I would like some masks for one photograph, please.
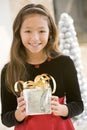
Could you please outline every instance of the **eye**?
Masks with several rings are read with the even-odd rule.
[[[47,31],[43,30],[40,30],[40,33],[45,33]]]
[[[25,30],[25,33],[30,33],[32,31],[28,30]]]

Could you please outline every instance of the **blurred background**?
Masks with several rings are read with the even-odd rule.
[[[32,3],[40,3],[44,5],[48,8],[56,23],[58,25],[60,18],[61,14],[63,13],[67,13],[71,16],[74,21],[74,24],[77,35],[78,42],[81,53],[81,58],[83,69],[84,76],[87,81],[87,0],[0,0],[0,35],[0,74],[2,69],[2,68],[5,63],[9,60],[9,54],[12,38],[12,25],[16,15],[21,8],[22,7],[27,4]],[[79,125],[75,124],[76,130],[87,130],[87,122],[82,125]],[[13,130],[13,128],[8,128],[2,125],[1,120],[0,118],[0,130]],[[1,112],[1,106],[0,107],[0,114]],[[1,105],[1,102],[0,104]]]

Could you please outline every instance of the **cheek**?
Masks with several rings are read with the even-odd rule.
[[[47,43],[48,41],[48,35],[44,35],[41,40],[42,42]]]
[[[24,34],[23,36],[21,36],[22,43],[25,44],[29,42],[29,37],[25,36]]]

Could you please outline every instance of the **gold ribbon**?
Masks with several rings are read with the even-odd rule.
[[[34,80],[34,81],[29,80],[31,81],[25,81],[27,82],[21,81],[21,80],[16,82],[14,86],[14,89],[16,93],[20,93],[20,92],[24,90],[22,89],[30,89],[34,88],[34,89],[38,87],[39,87],[43,90],[50,86],[50,80],[52,80],[53,84],[53,89],[52,93],[55,93],[56,89],[56,84],[55,79],[51,76],[47,74],[40,74],[42,75],[37,75]]]

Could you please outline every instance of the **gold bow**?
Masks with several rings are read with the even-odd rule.
[[[37,75],[34,80],[35,81],[28,80],[30,81],[23,82],[25,81],[17,81],[14,86],[14,89],[17,95],[22,91],[24,90],[22,89],[30,89],[39,87],[43,90],[50,86],[50,80],[52,80],[53,84],[53,89],[52,93],[54,93],[56,89],[56,84],[55,79],[51,76],[47,74],[40,74],[42,75]]]

